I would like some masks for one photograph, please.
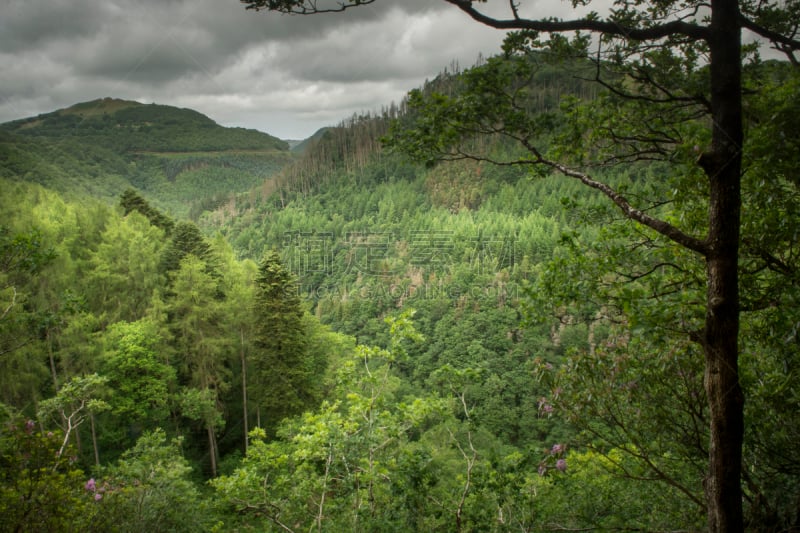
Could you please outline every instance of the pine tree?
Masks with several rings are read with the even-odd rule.
[[[160,273],[167,274],[178,270],[181,262],[187,255],[191,254],[206,263],[207,268],[206,273],[213,273],[216,269],[210,264],[211,254],[211,248],[196,225],[190,222],[181,222],[176,226],[172,235],[172,240],[163,251],[160,264]]]
[[[303,323],[303,309],[296,289],[294,276],[281,262],[277,252],[271,251],[266,253],[260,265],[255,301],[254,316],[256,323],[255,348],[252,360],[254,369],[253,383],[250,388],[258,402],[259,422],[263,412],[267,427],[272,427],[284,418],[298,413],[312,404],[315,398],[315,384],[314,365],[309,354],[306,332]]]
[[[173,220],[156,209],[149,205],[150,204],[133,189],[128,189],[120,196],[119,205],[122,207],[124,215],[128,215],[130,212],[135,211],[143,215],[149,220],[151,224],[162,229],[168,235],[173,231],[175,224]]]

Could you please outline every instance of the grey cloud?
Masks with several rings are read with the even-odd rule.
[[[54,0],[47,2],[41,1],[7,0],[2,8],[0,20],[0,50],[9,53],[28,51],[55,41],[67,41],[95,31],[104,11],[103,4],[93,6],[89,1]]]
[[[457,12],[412,14],[397,11],[389,13],[384,19],[367,24],[334,30],[316,40],[301,40],[286,48],[275,63],[298,78],[309,81],[320,80],[346,82],[354,80],[394,80],[414,78],[419,79],[420,74],[432,76],[455,60],[467,67],[476,60],[479,52],[493,53],[499,49],[502,33],[485,27],[467,27]]]
[[[386,0],[342,14],[302,17],[248,11],[236,0],[7,0],[0,5],[0,69],[4,74],[0,90],[0,122],[47,111],[104,96],[109,96],[193,107],[226,125],[241,125],[294,136],[337,122],[356,111],[379,108],[438,72],[453,59],[470,64],[480,50],[492,52],[500,41],[497,32],[476,26],[442,0]]]

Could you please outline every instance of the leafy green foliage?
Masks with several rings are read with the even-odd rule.
[[[407,444],[409,432],[424,425],[442,411],[443,403],[433,398],[416,398],[407,403],[394,401],[399,381],[391,374],[391,362],[402,356],[402,345],[419,337],[405,314],[389,322],[393,349],[389,350],[359,346],[339,368],[334,400],[324,402],[319,408],[282,424],[279,441],[265,442],[263,429],[254,430],[247,457],[234,473],[214,480],[212,484],[227,501],[240,512],[265,516],[278,528],[301,527],[312,529],[342,528],[372,531],[412,527],[416,520],[403,506],[402,499],[398,499],[398,456]]]
[[[146,320],[133,323],[118,322],[109,327],[106,333],[106,355],[103,366],[103,373],[108,379],[108,385],[114,393],[109,402],[113,415],[133,425],[141,424],[148,428],[152,428],[168,417],[170,410],[170,391],[174,389],[176,381],[176,370],[164,361],[156,351],[161,343],[155,324]]]
[[[218,281],[207,273],[207,264],[191,253],[181,261],[179,269],[174,273],[172,287],[174,294],[168,305],[172,335],[174,341],[179,382],[189,388],[184,394],[183,405],[186,416],[201,423],[207,432],[211,474],[216,475],[218,456],[217,432],[224,425],[222,397],[230,389],[232,376],[229,362],[232,354],[232,339],[226,334],[223,325],[224,310],[223,303],[218,297]]]
[[[11,428],[2,436],[4,504],[12,517],[41,512],[44,529],[90,529],[81,516],[105,530],[245,530],[485,531],[569,529],[697,530],[705,526],[703,484],[708,438],[702,358],[692,339],[704,321],[704,268],[695,255],[640,225],[621,224],[610,209],[577,182],[524,170],[532,157],[500,135],[475,135],[504,123],[516,135],[574,163],[629,156],[592,126],[602,120],[629,136],[637,131],[630,117],[641,111],[572,76],[591,77],[596,72],[571,56],[583,42],[552,42],[549,55],[528,53],[533,34],[512,35],[503,57],[488,59],[465,73],[445,73],[398,107],[354,118],[322,134],[291,166],[256,190],[230,198],[224,187],[271,174],[284,160],[260,151],[123,153],[123,143],[137,141],[148,111],[116,100],[80,107],[12,133],[0,132],[4,179],[0,207],[4,257],[30,257],[0,273],[14,305],[0,325],[5,345],[23,336],[28,343],[0,358],[2,399],[32,416],[36,406],[53,407],[67,432]],[[747,170],[743,187],[741,384],[746,392],[745,509],[750,529],[772,531],[794,527],[797,501],[797,311],[797,196],[793,126],[796,74],[767,62],[749,70]],[[666,163],[640,162],[592,172],[619,192],[648,206],[646,211],[699,236],[707,230],[707,191],[695,162],[707,140],[699,123],[668,113],[647,123],[681,137],[670,162],[681,171],[671,178]],[[520,163],[498,166],[466,159],[424,168],[380,146],[392,117],[401,127],[394,139],[417,146],[420,159],[463,157],[447,145],[452,140],[488,158]],[[666,52],[651,52],[652,75],[682,78],[689,88],[707,83],[706,74]],[[94,148],[80,144],[104,133],[85,129],[127,109],[129,135],[103,140]],[[32,181],[113,197],[119,209],[91,201],[76,202],[23,180]],[[217,135],[200,116],[175,112],[166,118],[198,127],[189,144]],[[19,497],[26,482],[74,515]],[[29,469],[21,445],[41,448],[43,468]],[[629,71],[602,72],[619,89],[630,89]],[[82,419],[91,400],[106,401],[108,409]],[[53,145],[47,131],[68,132],[77,138]],[[52,477],[52,457],[67,439],[68,444]],[[76,469],[94,464],[92,484]],[[215,493],[205,493],[198,482],[210,476]]]
[[[0,513],[3,517],[0,527],[0,531],[7,532],[21,531],[40,532],[76,530],[100,530],[107,524],[99,510],[93,497],[84,491],[85,476],[75,461],[73,450],[64,450],[61,446],[62,435],[58,432],[42,431],[33,420],[25,420],[17,415],[3,420],[0,432]]]
[[[39,417],[44,423],[52,419],[63,431],[64,437],[61,447],[56,454],[62,456],[68,445],[70,438],[77,429],[94,414],[107,410],[109,406],[107,402],[100,398],[103,394],[103,388],[108,381],[107,377],[94,374],[85,376],[74,377],[60,388],[55,396],[39,403]]]
[[[170,242],[162,253],[159,269],[164,275],[174,274],[180,267],[181,262],[190,255],[204,263],[206,272],[210,274],[214,272],[213,258],[211,252],[211,247],[195,224],[188,222],[181,222],[176,226]]]
[[[596,369],[579,367],[568,372],[567,382],[588,393],[588,403],[572,402],[593,416],[578,423],[593,436],[621,449],[620,440],[637,442],[635,456],[654,472],[654,479],[666,480],[707,511],[709,530],[743,530],[742,455],[744,428],[744,394],[738,368],[741,313],[739,302],[747,299],[748,280],[739,285],[739,269],[746,254],[740,254],[740,229],[746,226],[738,211],[744,194],[741,179],[743,124],[741,114],[742,87],[739,75],[747,49],[729,54],[719,35],[729,32],[728,40],[739,38],[741,20],[724,25],[695,22],[689,24],[707,35],[669,27],[669,7],[644,8],[626,4],[610,14],[611,25],[597,24],[597,15],[563,26],[553,21],[520,19],[517,6],[510,6],[515,20],[502,22],[484,15],[468,2],[458,6],[478,20],[499,28],[518,27],[505,42],[505,57],[495,58],[464,73],[462,86],[451,93],[412,91],[408,120],[396,122],[390,142],[414,158],[430,164],[441,160],[464,159],[537,167],[539,176],[553,170],[603,194],[634,226],[627,241],[601,235],[606,250],[580,259],[580,248],[574,245],[558,267],[549,269],[550,283],[541,284],[543,293],[561,292],[561,297],[538,310],[554,310],[569,321],[589,323],[588,357],[597,354],[594,325],[623,324],[632,341],[653,332],[645,353],[681,352],[678,332],[699,345],[703,353],[707,414],[693,406],[687,420],[669,428],[679,435],[699,435],[698,427],[708,427],[707,472],[696,471],[692,482],[681,481],[660,462],[662,442],[647,425],[634,428],[636,418],[614,409],[622,393],[602,393],[612,376],[601,372],[597,381],[582,381]],[[593,79],[607,91],[594,99],[570,94],[556,116],[536,110],[527,88],[539,58],[588,57],[589,38],[576,32],[569,42],[563,33],[577,29],[593,31],[599,38]],[[663,171],[674,187],[670,191],[658,178],[632,195],[602,168],[613,166],[617,172]],[[519,146],[522,155],[495,154],[482,140],[493,134]],[[786,264],[763,250],[754,272]],[[651,379],[675,382],[666,366]],[[651,48],[649,39],[666,40],[667,47]],[[721,4],[712,7],[712,18],[728,9]],[[666,417],[650,411],[644,420],[660,420]],[[709,69],[698,59],[710,51]],[[678,450],[686,463],[693,464],[691,454]],[[760,500],[748,512],[761,516]],[[792,267],[782,269],[788,280],[794,275]],[[546,32],[550,40],[539,41],[539,30]],[[704,482],[704,498],[698,497],[701,478]],[[647,35],[654,27],[665,31],[657,35]],[[795,41],[788,49],[800,48]]]
[[[181,439],[169,440],[163,430],[158,429],[140,436],[134,447],[125,452],[115,464],[101,469],[99,478],[93,483],[95,493],[103,497],[99,500],[101,512],[117,531],[128,532],[162,530],[185,532],[208,530],[212,523],[208,504],[204,501],[198,488],[191,479],[192,468],[181,453]]]
[[[8,227],[0,226],[0,357],[6,355],[30,341],[33,332],[31,323],[34,319],[25,308],[26,295],[23,288],[41,272],[46,265],[54,259],[54,250],[43,245],[41,233],[36,230],[13,235]]]
[[[81,289],[88,306],[110,323],[122,320],[134,322],[143,316],[150,305],[154,292],[163,289],[165,277],[158,268],[166,247],[164,232],[152,224],[136,211],[123,218],[111,218],[100,236],[101,240],[86,260],[86,272]]]

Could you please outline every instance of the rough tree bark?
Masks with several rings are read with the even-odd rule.
[[[707,301],[705,329],[702,340],[706,360],[704,377],[710,417],[709,473],[705,483],[709,531],[730,532],[743,531],[741,473],[744,426],[743,413],[744,399],[739,380],[738,360],[739,308],[738,268],[741,194],[742,113],[741,90],[741,33],[737,0],[713,0],[709,44],[711,56],[711,102],[713,126],[711,150],[702,156],[700,162],[709,178],[709,225],[706,260],[707,278]]]

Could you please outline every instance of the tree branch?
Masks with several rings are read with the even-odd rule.
[[[629,100],[639,100],[654,104],[681,103],[694,104],[702,106],[705,111],[711,113],[711,108],[710,103],[706,97],[701,94],[693,96],[678,96],[673,94],[667,87],[655,81],[649,73],[640,70],[639,75],[632,75],[633,78],[637,80],[653,87],[666,96],[662,99],[641,94],[634,94],[623,90],[613,85],[602,79],[601,74],[601,70],[602,62],[600,58],[601,52],[600,46],[598,46],[597,57],[589,59],[595,64],[595,76],[593,79],[585,78],[586,81],[592,81],[597,83],[611,92],[616,95]]]
[[[0,316],[0,321],[2,321],[9,313],[14,306],[16,302],[17,293],[15,287],[11,287],[13,293],[12,297],[11,302],[6,308]]]
[[[376,0],[350,0],[347,2],[339,1],[332,7],[320,7],[317,0],[240,0],[240,2],[246,5],[246,9],[251,9],[258,11],[264,10],[275,11],[286,14],[305,15],[342,12],[350,8],[371,4]]]
[[[739,18],[741,26],[769,40],[775,44],[780,46],[778,49],[788,54],[794,51],[800,50],[800,40],[788,37],[778,32],[762,26],[744,15],[740,14]]]
[[[646,271],[637,273],[629,274],[622,272],[614,271],[619,276],[627,279],[627,281],[636,281],[646,277],[661,269],[665,267],[672,267],[680,272],[685,273],[684,269],[674,263],[670,262],[659,262]]]
[[[667,222],[651,216],[641,210],[634,208],[625,197],[606,184],[595,180],[589,175],[566,166],[560,163],[545,159],[536,148],[529,144],[525,147],[538,158],[533,162],[551,167],[566,176],[578,179],[584,184],[602,193],[611,200],[623,213],[628,218],[638,222],[652,229],[676,243],[686,248],[696,252],[704,256],[708,254],[708,246],[705,241],[689,235]]]
[[[652,229],[676,243],[704,256],[708,254],[708,245],[705,241],[684,233],[678,228],[665,221],[651,216],[645,212],[632,206],[625,197],[605,183],[597,181],[587,174],[568,167],[560,163],[544,158],[540,151],[530,143],[528,138],[513,135],[507,132],[499,132],[520,142],[534,158],[530,159],[520,159],[504,162],[473,154],[466,153],[458,148],[448,153],[440,153],[440,159],[445,160],[468,159],[488,162],[493,164],[509,166],[524,165],[543,165],[551,168],[568,177],[577,179],[586,185],[602,193],[611,200],[623,213],[626,218],[636,221]],[[484,133],[474,131],[470,133]]]
[[[474,20],[493,28],[511,30],[530,30],[551,33],[576,31],[581,30],[623,37],[627,39],[638,41],[656,40],[678,34],[687,36],[695,40],[707,40],[711,34],[709,28],[680,20],[676,20],[644,28],[629,27],[616,22],[598,19],[585,18],[565,21],[561,20],[537,20],[516,18],[503,20],[494,18],[484,14],[473,7],[473,0],[444,0],[460,9]]]

